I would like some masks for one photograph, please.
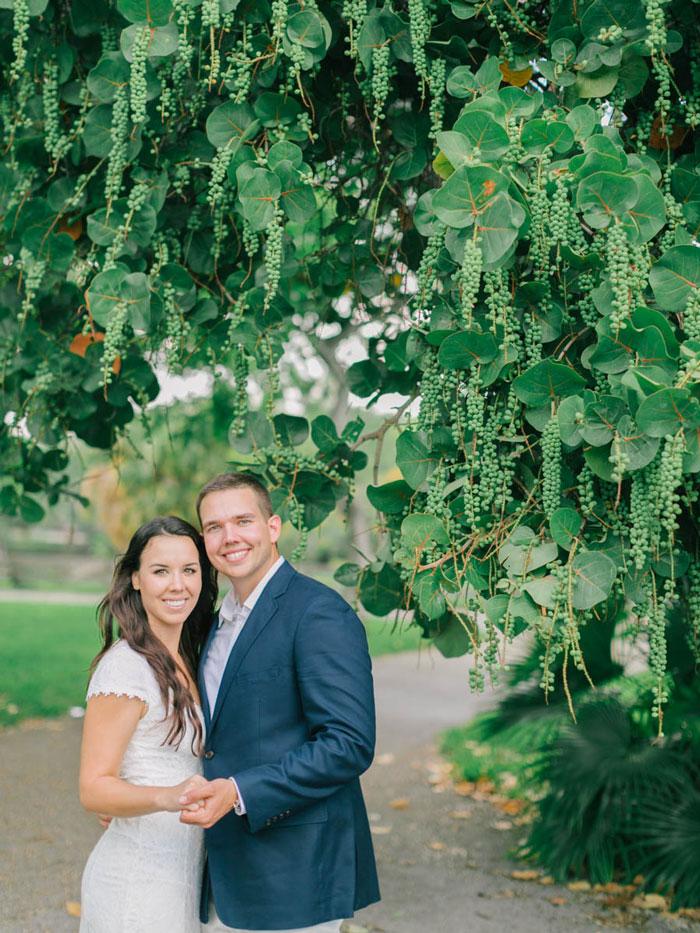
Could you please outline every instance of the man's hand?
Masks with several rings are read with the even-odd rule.
[[[180,821],[187,824],[210,828],[233,809],[238,797],[236,787],[233,781],[226,779],[215,779],[204,786],[200,786],[187,791],[179,797],[179,802],[184,808],[193,803],[200,803],[199,809],[195,811],[183,809],[180,815]]]

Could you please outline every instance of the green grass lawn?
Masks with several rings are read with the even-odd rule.
[[[27,718],[62,715],[69,706],[83,705],[89,664],[99,648],[99,639],[94,606],[0,602],[0,728]],[[418,648],[419,632],[413,628],[392,631],[392,621],[370,618],[365,620],[372,657]]]

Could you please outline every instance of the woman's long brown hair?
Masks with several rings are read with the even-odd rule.
[[[196,754],[201,747],[203,735],[201,723],[191,690],[178,676],[176,664],[164,645],[151,631],[139,592],[132,586],[132,574],[139,570],[142,552],[150,539],[159,535],[189,536],[197,548],[203,586],[197,604],[185,622],[180,639],[179,652],[192,679],[196,682],[197,666],[208,628],[211,624],[218,591],[216,573],[209,562],[201,535],[192,525],[176,516],[156,517],[143,524],[134,534],[125,553],[118,561],[110,589],[98,606],[98,616],[104,644],[91,665],[90,674],[118,636],[136,652],[146,658],[156,678],[171,726],[164,743],[179,745],[185,734],[188,718],[195,729],[191,750]]]

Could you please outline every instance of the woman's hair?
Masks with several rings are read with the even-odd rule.
[[[196,606],[186,620],[181,633],[179,650],[190,676],[196,681],[197,667],[205,636],[212,619],[218,591],[216,573],[208,559],[202,537],[192,525],[177,516],[156,517],[143,524],[134,534],[125,553],[117,563],[110,589],[98,606],[98,617],[103,638],[103,647],[93,661],[90,670],[91,675],[100,660],[118,636],[128,643],[131,648],[147,660],[155,676],[161,692],[167,715],[171,715],[172,725],[165,742],[179,746],[186,729],[186,717],[193,724],[195,731],[192,747],[194,753],[201,744],[203,736],[201,724],[190,689],[178,677],[176,664],[164,645],[151,631],[139,592],[133,588],[132,574],[139,571],[142,553],[150,539],[160,535],[189,537],[197,547],[202,580],[202,589]]]

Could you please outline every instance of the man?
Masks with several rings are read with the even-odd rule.
[[[273,513],[267,489],[253,476],[239,472],[219,475],[204,486],[197,502],[206,549],[212,563],[232,584],[205,646],[200,667],[200,694],[206,723],[205,776],[211,784],[181,798],[183,806],[205,797],[203,808],[182,812],[181,821],[205,826],[208,859],[203,888],[201,917],[206,933],[240,930],[338,932],[342,919],[379,898],[372,843],[358,776],[370,766],[374,748],[374,708],[370,661],[363,626],[348,604],[333,590],[296,572],[276,551],[282,520]]]

